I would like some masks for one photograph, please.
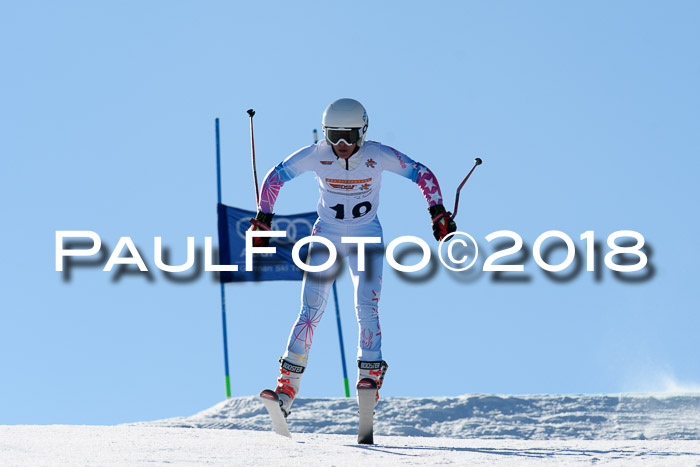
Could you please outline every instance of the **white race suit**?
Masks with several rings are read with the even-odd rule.
[[[405,177],[418,184],[429,205],[442,204],[442,195],[436,178],[428,168],[396,150],[377,142],[367,141],[347,160],[337,157],[328,143],[324,140],[298,150],[267,173],[261,189],[260,210],[271,214],[281,186],[304,172],[313,171],[319,183],[320,198],[317,209],[319,217],[314,226],[313,235],[327,238],[334,244],[338,253],[337,264],[347,257],[355,290],[355,305],[359,328],[358,361],[381,361],[381,330],[378,317],[378,306],[381,290],[383,255],[382,229],[376,215],[378,206],[382,171],[390,171]],[[283,359],[295,365],[306,367],[314,330],[322,317],[337,270],[332,267],[324,272],[306,272],[303,281],[300,314],[291,332]],[[379,237],[379,243],[365,245],[365,271],[358,267],[357,244],[341,243],[341,237]],[[311,246],[307,263],[311,265],[323,264],[328,258],[328,248],[317,243]]]

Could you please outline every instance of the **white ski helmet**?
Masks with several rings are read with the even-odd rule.
[[[337,145],[341,140],[349,145],[356,143],[360,147],[364,141],[368,126],[368,118],[366,110],[361,103],[353,99],[347,98],[342,98],[331,103],[326,109],[323,115],[322,126],[325,137],[328,143],[332,145]]]

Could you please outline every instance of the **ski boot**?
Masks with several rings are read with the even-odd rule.
[[[357,394],[359,419],[358,434],[358,444],[374,444],[373,437],[373,427],[374,409],[379,399],[378,391],[382,384],[388,365],[385,361],[358,361],[358,373]]]
[[[277,380],[278,384],[275,390],[278,396],[280,406],[285,418],[289,415],[293,401],[299,389],[300,381],[303,372],[305,368],[299,365],[295,365],[283,359],[280,359],[280,375]]]
[[[379,396],[378,392],[382,385],[384,377],[388,368],[387,362],[383,361],[358,361],[358,378],[357,389],[362,389],[371,386],[376,386],[376,393],[375,404],[379,400]]]

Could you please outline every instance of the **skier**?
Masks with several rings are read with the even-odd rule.
[[[347,257],[355,290],[355,307],[359,327],[358,362],[358,382],[367,379],[373,380],[377,388],[375,404],[387,367],[381,352],[381,332],[378,316],[378,305],[382,283],[383,249],[382,228],[377,216],[382,171],[390,171],[405,177],[418,184],[428,204],[434,236],[438,241],[457,229],[450,212],[446,212],[437,179],[427,167],[390,147],[374,141],[365,141],[368,125],[368,117],[364,107],[356,100],[345,98],[332,102],[323,113],[322,127],[325,139],[297,151],[268,172],[262,184],[259,210],[251,226],[251,230],[270,230],[275,202],[283,184],[308,171],[314,171],[319,184],[320,198],[317,209],[319,217],[313,228],[313,235],[327,238],[335,245],[339,259]],[[302,374],[306,367],[314,330],[324,312],[335,275],[331,268],[324,272],[306,272],[303,279],[301,311],[292,329],[284,355],[280,359],[280,373],[275,391],[279,399],[279,405],[285,417],[289,414],[294,399],[298,392]],[[341,237],[375,237],[376,243],[365,248],[365,267],[358,263],[359,246],[341,242]],[[329,255],[325,246],[311,244],[307,264],[314,266],[324,264]],[[254,246],[268,246],[269,238],[254,238]]]

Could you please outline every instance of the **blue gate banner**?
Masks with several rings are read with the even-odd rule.
[[[217,204],[219,244],[219,262],[223,265],[238,265],[238,271],[232,272],[220,272],[220,282],[229,282],[261,281],[284,280],[303,280],[303,271],[295,265],[292,259],[292,249],[295,243],[303,238],[311,235],[313,226],[317,219],[317,213],[313,212],[291,215],[275,215],[272,224],[272,230],[281,231],[286,231],[287,236],[282,238],[271,238],[270,247],[276,247],[276,254],[253,254],[253,271],[245,271],[245,242],[246,232],[250,226],[250,219],[255,217],[256,212],[219,204]],[[304,262],[308,251],[308,244],[300,250],[299,258]]]

